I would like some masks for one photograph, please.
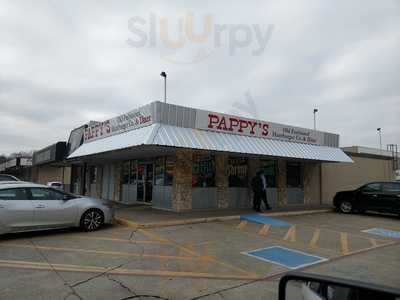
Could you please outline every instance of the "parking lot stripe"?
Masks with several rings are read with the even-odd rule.
[[[284,238],[285,241],[289,240],[291,242],[295,242],[296,240],[296,226],[294,225],[295,226],[291,226],[287,232]]]
[[[265,236],[267,235],[270,229],[271,225],[267,225],[267,223],[265,226],[264,224],[258,233],[259,234]]]
[[[26,261],[0,260],[0,267],[6,268],[21,269],[43,270],[52,271],[78,272],[87,273],[104,273],[115,275],[140,276],[174,277],[193,278],[218,279],[229,280],[259,280],[263,278],[257,276],[243,275],[216,273],[197,272],[177,271],[149,270],[135,269],[111,268],[92,266],[71,265],[63,264],[52,264],[50,265],[47,263]]]
[[[72,239],[82,239],[99,240],[108,241],[125,243],[136,244],[166,244],[166,242],[150,240],[142,240],[124,239],[114,238],[104,237],[100,237],[94,236],[96,237],[84,236],[72,236],[67,238]]]
[[[317,244],[319,240],[320,236],[321,229],[320,228],[316,228],[314,231],[312,238],[309,244],[309,246],[313,248],[317,247]]]
[[[237,229],[243,230],[247,225],[248,223],[249,222],[245,220],[243,221],[242,221],[238,224]]]
[[[378,245],[377,241],[373,238],[369,238],[369,242],[371,243],[372,247],[374,247],[378,246]]]
[[[3,246],[22,248],[38,249],[43,250],[50,251],[71,252],[75,252],[93,254],[107,255],[118,256],[139,257],[146,258],[158,258],[168,260],[183,260],[190,261],[197,260],[201,261],[205,259],[200,256],[177,256],[165,255],[138,253],[129,252],[107,251],[94,250],[75,248],[51,247],[46,246],[30,245],[20,244],[4,243],[0,245],[0,246],[5,247]]]
[[[341,251],[343,255],[349,254],[349,249],[348,238],[348,234],[345,232],[341,232],[340,235],[341,247]]]
[[[138,231],[149,237],[159,241],[167,242],[169,244],[185,252],[190,255],[201,257],[202,256],[195,251],[189,249],[171,240],[161,237],[158,235],[154,233],[144,229],[138,229]],[[245,274],[249,276],[258,276],[256,273],[247,271],[243,269],[216,259],[211,257],[210,256],[210,261],[211,261],[231,270]]]

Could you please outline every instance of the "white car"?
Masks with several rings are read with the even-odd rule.
[[[59,182],[47,182],[47,186],[52,187],[59,190],[63,191],[64,190],[63,183]]]
[[[114,211],[112,203],[107,201],[88,197],[77,196],[69,193],[63,192],[47,186],[25,182],[0,185],[0,234],[15,232],[31,231],[71,227],[80,227],[86,231],[93,231],[98,229],[105,223],[112,223],[114,215]]]

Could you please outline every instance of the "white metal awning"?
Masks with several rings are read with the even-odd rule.
[[[290,158],[336,162],[352,162],[351,158],[349,157],[339,148],[298,143],[254,137],[231,134],[160,124],[153,124],[153,125],[130,131],[117,135],[98,140],[84,144],[72,153],[68,158],[75,158],[90,155],[142,145],[154,145],[217,151],[255,155],[261,155]]]

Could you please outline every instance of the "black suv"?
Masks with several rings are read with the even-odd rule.
[[[334,198],[333,201],[334,206],[340,211],[344,213],[349,213],[357,211],[361,213],[367,210],[397,214],[400,214],[400,182],[373,182],[366,184],[355,190],[349,191],[342,191],[337,193]]]

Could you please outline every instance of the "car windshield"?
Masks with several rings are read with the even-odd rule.
[[[8,175],[0,174],[0,181],[17,181],[17,179],[13,176]]]

